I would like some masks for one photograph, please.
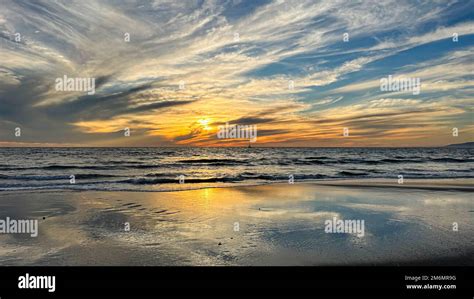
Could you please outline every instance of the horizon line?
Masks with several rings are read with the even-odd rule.
[[[192,148],[249,148],[246,146],[0,146],[0,148],[64,148],[102,148],[106,149],[115,148],[177,148],[181,149]],[[281,148],[440,148],[449,147],[455,145],[462,145],[466,143],[461,143],[459,144],[453,144],[434,146],[270,146],[252,147],[249,149]],[[465,142],[468,143],[474,143],[472,142]]]

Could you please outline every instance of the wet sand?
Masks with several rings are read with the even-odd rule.
[[[84,191],[6,192],[0,193],[0,218],[39,219],[39,235],[35,239],[27,235],[0,234],[0,265],[81,265],[85,266],[146,265],[182,266],[193,265],[409,265],[474,265],[474,199],[472,191],[473,180],[406,180],[402,186],[396,182],[379,180],[347,180],[289,184],[277,184],[247,187],[218,188],[173,192],[104,192]],[[325,233],[325,221],[335,218],[342,219],[357,219],[365,221],[365,235]],[[458,224],[458,231],[453,231],[453,222]]]

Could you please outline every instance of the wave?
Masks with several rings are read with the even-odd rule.
[[[298,159],[300,160],[296,160],[294,164],[313,165],[320,165],[329,164],[326,162],[315,159],[307,160],[302,160]],[[291,163],[290,164],[291,166]]]
[[[22,167],[11,166],[5,167],[0,167],[0,170],[5,170],[9,171],[18,170],[52,170],[52,171],[56,170],[60,171],[61,170],[108,170],[131,169],[140,169],[155,168],[161,165],[148,165],[144,164],[140,165],[131,165],[123,164],[118,166],[114,165],[84,165],[86,166],[78,165],[52,165],[44,166]]]
[[[229,149],[219,148],[167,149],[162,152],[157,149],[125,149],[37,149],[33,150],[15,149],[0,149],[0,192],[11,188],[94,190],[142,190],[195,188],[255,184],[264,184],[276,182],[288,182],[290,174],[294,175],[295,182],[326,179],[396,178],[397,174],[415,178],[467,178],[474,177],[473,150],[451,149],[447,150],[439,149],[311,149]],[[71,174],[75,174],[76,184],[69,184]],[[179,184],[179,175],[185,175],[185,184]]]
[[[270,175],[258,174],[245,172],[237,176],[240,178],[246,180],[258,180],[279,181],[286,181],[290,179],[289,175]],[[320,174],[313,174],[299,175],[297,174],[292,176],[296,180],[300,180],[319,179],[328,178],[328,176]]]
[[[133,178],[128,180],[117,181],[117,183],[121,183],[139,185],[144,185],[165,184],[179,184],[179,178],[153,178],[155,179],[147,178]],[[231,182],[242,181],[237,178],[230,178],[223,177],[219,178],[185,178],[184,183],[187,184],[192,183],[190,184],[197,183],[220,183]]]
[[[351,159],[347,159],[335,160],[334,163],[345,164],[361,164],[361,165],[365,164],[369,165],[390,164],[400,164],[417,163],[436,162],[459,163],[465,163],[474,162],[474,159],[468,159],[446,158],[434,158],[426,159],[422,158],[418,159],[407,159],[383,158],[385,159],[375,160]]]
[[[311,157],[306,157],[303,159],[312,160],[320,160],[329,159],[333,159],[328,157],[322,156],[309,156]]]
[[[38,190],[68,190],[91,191],[122,191],[145,192],[160,192],[169,191],[192,190],[206,188],[211,188],[235,186],[252,186],[283,182],[288,182],[288,176],[257,175],[249,179],[230,178],[226,177],[214,178],[194,178],[186,179],[184,184],[179,184],[177,179],[168,178],[168,179],[133,178],[125,180],[84,182],[80,183],[72,184],[65,183],[61,184],[56,183],[48,184],[0,184],[0,192],[5,191]],[[312,181],[328,179],[346,179],[350,177],[364,177],[368,178],[367,173],[357,172],[341,171],[338,176],[312,175],[294,175],[295,182]],[[439,179],[452,178],[452,176],[438,175],[434,173],[421,175],[410,173],[404,173],[404,178],[435,178]],[[473,178],[474,176],[455,176],[455,178]],[[379,178],[387,178],[387,176],[379,176]],[[204,186],[203,183],[209,183]],[[153,188],[149,187],[144,186],[153,186]]]
[[[109,170],[110,168],[111,167],[103,166],[99,166],[89,165],[85,166],[71,165],[50,165],[46,166],[42,166],[24,167],[8,166],[10,167],[0,167],[0,170],[63,170],[74,169],[95,170]]]
[[[14,180],[37,181],[60,180],[66,179],[68,180],[70,179],[70,175],[6,175],[0,174],[0,179],[7,180]],[[104,178],[123,177],[118,175],[100,174],[74,174],[75,179],[87,179]]]
[[[233,165],[244,164],[248,164],[251,162],[247,161],[231,159],[187,159],[185,160],[180,160],[176,161],[179,163],[186,164],[202,164],[220,166]]]
[[[344,177],[349,176],[368,176],[369,174],[370,173],[362,172],[358,172],[344,171],[340,171],[339,174]]]
[[[306,157],[290,159],[286,158],[273,159],[267,158],[262,158],[253,160],[221,159],[188,159],[178,160],[173,163],[149,164],[133,161],[120,161],[114,160],[105,162],[101,165],[64,165],[58,164],[54,165],[34,166],[20,167],[12,165],[0,164],[0,170],[11,171],[36,170],[56,171],[69,170],[104,170],[108,171],[115,170],[138,169],[152,169],[162,167],[180,167],[184,165],[232,166],[239,165],[247,166],[266,165],[282,166],[301,165],[330,165],[347,164],[370,165],[399,164],[410,164],[415,163],[420,164],[429,162],[440,163],[467,163],[474,162],[474,159],[468,158],[464,159],[458,158],[430,158],[408,159],[386,158],[378,160],[372,159],[331,158],[319,156]]]
[[[474,159],[468,159],[470,158],[465,159],[449,158],[433,158],[429,160],[435,162],[442,162],[455,163],[459,163],[474,162]]]

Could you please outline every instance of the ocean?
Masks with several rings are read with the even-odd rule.
[[[0,148],[0,191],[57,189],[119,191],[165,191],[241,185],[255,185],[287,181],[293,176],[295,183],[311,180],[382,178],[398,179],[398,175],[403,175],[404,179],[417,178],[472,178],[474,167],[473,148],[468,148]]]

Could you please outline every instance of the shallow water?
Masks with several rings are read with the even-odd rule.
[[[0,217],[37,217],[40,221],[40,234],[36,239],[14,236],[0,235],[0,264],[5,265],[260,265],[344,265],[402,263],[416,264],[425,260],[433,260],[446,265],[445,259],[453,258],[465,264],[474,265],[474,203],[470,192],[407,190],[387,188],[365,188],[325,187],[312,184],[283,185],[210,189],[176,192],[144,193],[106,192],[6,193],[0,197]],[[362,238],[352,234],[325,233],[325,221],[333,218],[365,221],[365,233]],[[125,231],[124,225],[130,223],[130,231]],[[458,231],[453,230],[454,221],[458,226]]]

